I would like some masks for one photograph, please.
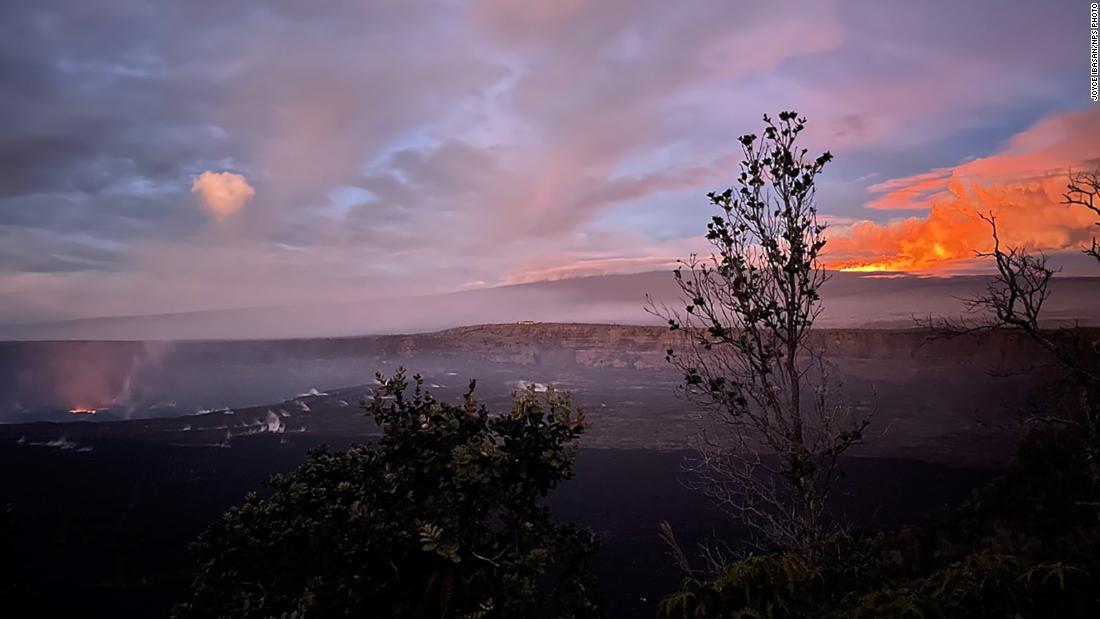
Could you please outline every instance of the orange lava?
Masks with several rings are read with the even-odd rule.
[[[887,260],[885,261],[862,263],[856,263],[837,265],[833,267],[842,272],[905,272],[915,270],[914,266],[908,262],[903,260]]]
[[[75,407],[67,411],[71,414],[78,415],[93,415],[97,413],[97,409],[93,408],[81,407]]]

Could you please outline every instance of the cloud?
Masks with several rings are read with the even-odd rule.
[[[0,192],[0,266],[0,320],[200,309],[366,296],[380,291],[441,292],[465,285],[653,268],[686,252],[712,214],[703,194],[728,184],[736,172],[736,135],[759,130],[760,114],[791,107],[808,115],[811,150],[831,149],[839,156],[819,194],[832,222],[889,217],[975,193],[950,164],[1020,130],[1022,122],[1077,103],[1077,12],[1024,2],[1005,10],[1002,0],[896,4],[873,0],[792,2],[779,11],[768,1],[671,3],[661,0],[567,0],[545,3],[485,0],[428,5],[411,2],[334,3],[321,10],[291,2],[169,3],[138,12],[122,0],[85,0],[78,11],[57,0],[0,4]],[[891,178],[909,191],[876,186],[877,211],[861,210],[867,184]],[[236,220],[232,238],[207,225],[209,216]],[[922,187],[907,179],[913,172],[941,170]],[[1011,148],[1034,153],[1043,145],[1023,138]],[[239,186],[217,171],[248,171]],[[259,188],[263,209],[255,208],[245,187]],[[901,252],[896,239],[884,241],[885,257]],[[886,235],[883,222],[853,226]]]
[[[892,179],[871,185],[866,189],[873,193],[880,193],[884,195],[868,202],[865,206],[872,209],[887,210],[925,209],[931,206],[928,202],[928,198],[940,194],[945,190],[952,173],[952,168],[941,168],[932,171],[902,178]]]
[[[559,266],[518,272],[510,274],[503,279],[503,284],[517,284],[601,275],[629,273],[675,269],[677,257],[670,255],[663,257],[641,257],[637,256],[597,259],[589,259],[585,258],[567,261]]]
[[[255,190],[243,175],[229,172],[219,172],[205,171],[193,181],[191,192],[199,194],[204,206],[212,212],[219,219],[235,214],[242,209],[246,202],[255,196]]]
[[[882,223],[864,221],[853,223],[829,241],[830,264],[834,267],[867,270],[931,270],[949,267],[955,261],[973,258],[976,251],[991,250],[990,226],[977,215],[991,213],[997,218],[999,232],[1004,244],[1042,251],[1054,251],[1081,247],[1096,230],[1096,219],[1088,210],[1061,204],[1069,169],[1095,166],[1100,159],[1100,108],[1052,114],[1009,139],[1003,148],[994,154],[950,167],[890,180],[870,186],[870,191],[881,194],[866,205],[873,209],[926,209],[928,214]]]
[[[672,271],[679,260],[693,253],[705,254],[711,248],[702,237],[679,238],[656,242],[641,235],[620,230],[609,231],[574,234],[559,242],[539,244],[528,254],[509,265],[510,269],[499,283],[504,284],[528,283],[590,276],[651,271]]]

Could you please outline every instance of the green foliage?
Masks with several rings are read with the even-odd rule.
[[[659,606],[659,616],[669,618],[704,618],[732,616],[738,618],[768,618],[805,616],[811,610],[805,605],[821,599],[824,582],[821,577],[821,571],[801,555],[789,553],[751,556],[730,566],[722,575],[710,582],[704,583],[694,579],[686,579],[680,592],[664,599]]]
[[[754,556],[735,563],[713,581],[686,580],[680,590],[662,600],[660,617],[738,617],[856,619],[894,619],[1100,617],[1100,526],[1097,519],[1097,497],[1086,468],[1080,465],[1087,458],[1085,439],[1074,432],[1034,432],[1020,444],[1016,461],[1002,476],[975,492],[968,501],[919,525],[867,534],[832,544],[823,553],[816,569],[790,553]]]
[[[856,596],[830,617],[906,619],[910,618],[933,619],[957,617],[987,618],[1022,617],[1094,617],[1099,609],[1095,591],[1099,582],[1087,571],[1058,562],[1031,564],[1018,557],[982,552],[947,566],[922,579]]]
[[[555,525],[541,499],[560,482],[572,476],[575,443],[585,427],[582,414],[572,407],[568,394],[550,392],[541,397],[531,389],[516,394],[510,413],[494,415],[473,400],[473,381],[461,407],[439,402],[423,389],[419,376],[410,387],[402,370],[382,384],[367,410],[383,432],[377,443],[355,446],[345,452],[316,451],[297,472],[269,479],[269,496],[249,495],[242,506],[231,509],[192,546],[199,566],[190,601],[175,608],[177,617],[319,617],[344,616],[427,617],[524,617],[535,605],[570,617],[598,615],[586,562],[597,546],[594,536],[571,525]]]
[[[661,601],[658,615],[666,619],[727,617],[781,619],[804,618],[846,619],[943,619],[955,617],[989,618],[1020,617],[1093,617],[1100,609],[1096,591],[1100,582],[1088,570],[1063,563],[1030,563],[1021,557],[976,553],[921,578],[888,580],[876,588],[874,574],[868,573],[864,582],[843,582],[832,569],[815,569],[788,553],[752,557],[732,564],[724,574],[708,583],[686,578],[680,590]]]

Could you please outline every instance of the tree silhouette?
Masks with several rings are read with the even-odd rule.
[[[810,331],[821,310],[820,287],[828,278],[818,259],[825,244],[825,225],[817,220],[816,179],[833,156],[827,152],[813,159],[797,143],[806,121],[794,112],[782,112],[776,122],[764,115],[763,138],[748,134],[740,138],[743,155],[736,187],[707,195],[720,212],[708,222],[706,238],[714,249],[709,259],[691,256],[674,271],[684,304],[681,311],[650,305],[650,311],[666,319],[671,329],[682,334],[679,349],[668,349],[667,359],[684,373],[684,394],[719,422],[698,436],[701,489],[763,536],[763,543],[809,552],[840,532],[825,516],[825,506],[838,474],[839,457],[862,438],[869,417],[858,417],[850,406],[837,402],[824,352],[810,343]]]

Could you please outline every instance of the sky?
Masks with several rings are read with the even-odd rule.
[[[807,117],[806,147],[835,154],[818,191],[819,209],[829,225],[828,265],[948,273],[972,266],[973,251],[987,249],[988,232],[975,213],[996,212],[1008,243],[1067,254],[1089,239],[1095,220],[1059,203],[1067,169],[1090,165],[1100,158],[1100,107],[1089,99],[1087,1],[774,2],[629,0],[296,2],[287,0],[166,2],[14,0],[0,4],[0,323],[381,299],[596,274],[658,270],[699,249],[710,209],[704,193],[730,185],[736,174],[740,134],[760,131],[760,115],[793,108]]]

